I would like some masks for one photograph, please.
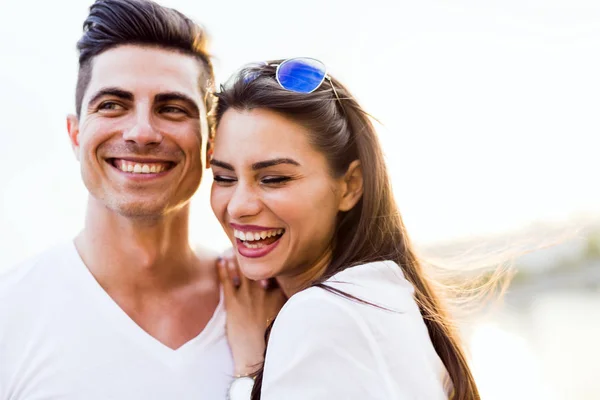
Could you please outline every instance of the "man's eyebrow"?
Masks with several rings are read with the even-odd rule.
[[[166,92],[164,93],[160,93],[155,96],[154,101],[158,103],[163,103],[171,101],[181,101],[187,103],[192,109],[195,113],[199,114],[200,111],[195,101],[189,96],[183,93],[179,92]]]
[[[123,100],[132,101],[134,97],[133,93],[124,90],[116,87],[106,87],[108,88],[103,88],[98,91],[90,100],[87,104],[93,104],[101,98],[105,96],[112,96],[117,97]]]
[[[221,161],[217,160],[213,158],[213,159],[210,160],[210,164],[214,166],[219,167],[232,171],[234,171],[234,169],[232,165],[228,163]]]
[[[288,158],[278,158],[274,159],[257,162],[251,165],[253,170],[257,170],[274,166],[282,164],[289,164],[297,166],[300,166],[300,163],[292,159]]]

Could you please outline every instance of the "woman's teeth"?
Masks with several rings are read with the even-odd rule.
[[[251,232],[249,231],[245,232],[234,229],[234,236],[239,239],[243,241],[256,241],[266,239],[266,238],[283,234],[284,229],[276,229],[258,232],[258,231]]]
[[[247,242],[242,242],[243,245],[248,248],[254,249],[259,248],[263,248],[261,247],[267,246],[265,244],[261,243],[252,244]]]
[[[234,229],[234,236],[242,241],[242,245],[248,248],[256,249],[257,248],[261,248],[270,244],[279,239],[274,237],[282,235],[284,231],[283,229],[275,229],[263,231],[252,231],[254,232],[247,231],[245,232]],[[265,240],[265,239],[273,238],[273,240]]]

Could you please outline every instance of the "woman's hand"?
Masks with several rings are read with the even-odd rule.
[[[227,313],[227,335],[234,359],[235,369],[235,375],[248,375],[255,372],[260,366],[264,359],[265,342],[264,337],[266,329],[270,323],[275,317],[287,299],[281,290],[274,281],[253,281],[240,274],[237,266],[237,262],[233,254],[226,254],[219,259],[218,264],[219,275],[223,288]]]

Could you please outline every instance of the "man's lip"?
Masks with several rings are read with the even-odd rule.
[[[130,162],[141,163],[176,163],[176,161],[164,159],[141,158],[135,157],[108,157],[104,159],[108,160],[106,161],[122,160]]]
[[[271,230],[282,229],[284,228],[270,227],[266,227],[254,225],[243,225],[232,223],[230,223],[230,226],[235,229],[244,232],[253,231],[266,231]]]

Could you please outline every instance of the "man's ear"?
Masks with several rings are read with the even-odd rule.
[[[74,153],[78,161],[79,159],[79,121],[76,115],[71,114],[67,116],[67,127],[68,133],[72,147]]]
[[[348,211],[352,209],[360,199],[363,193],[363,175],[360,160],[353,160],[343,178],[341,197],[339,207],[339,211]]]

